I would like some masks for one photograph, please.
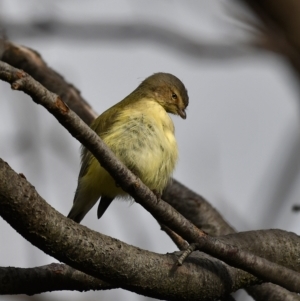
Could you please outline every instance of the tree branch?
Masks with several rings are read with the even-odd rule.
[[[24,176],[15,173],[5,162],[0,159],[0,211],[2,216],[22,235],[36,246],[48,254],[90,275],[111,282],[113,287],[121,287],[145,295],[158,298],[172,300],[210,300],[224,296],[242,287],[259,283],[260,280],[242,271],[232,268],[210,256],[200,252],[195,252],[188,258],[183,266],[178,267],[176,263],[178,254],[161,255],[134,247],[117,240],[96,232],[76,223],[60,214],[42,199],[31,184],[27,182]],[[300,240],[297,235],[279,230],[270,230],[235,234],[219,238],[225,244],[232,243],[243,249],[248,249],[273,259],[285,266],[300,269],[295,263],[298,259]],[[27,289],[21,290],[21,285],[18,293],[36,293],[49,290],[49,286],[41,281],[41,286],[37,287],[36,282],[28,280],[31,284]],[[0,283],[8,282],[14,275],[11,268],[1,268],[0,273]],[[46,268],[46,272],[51,274],[44,276],[44,280],[55,277],[60,279],[56,267],[52,269]],[[93,283],[89,286],[84,282],[79,290],[95,289],[98,284],[101,289],[110,287],[102,287],[103,283],[95,281],[95,287]],[[28,270],[19,271],[21,276],[13,279],[13,285],[18,287]],[[0,285],[0,294],[11,293],[10,288]],[[66,282],[64,289],[73,289],[72,280],[70,283]],[[35,272],[45,274],[44,267],[36,268]],[[36,276],[31,272],[31,280]],[[55,288],[59,288],[59,284],[55,284]],[[273,244],[279,247],[274,249]],[[92,280],[88,278],[88,283]],[[79,279],[84,276],[80,275]]]
[[[191,300],[199,300],[226,295],[239,287],[235,286],[239,283],[244,285],[245,272],[240,271],[244,277],[238,277],[234,270],[223,263],[207,255],[198,253],[190,256],[182,267],[177,266],[177,256],[173,254],[162,255],[140,249],[126,244],[122,242],[91,230],[70,220],[56,211],[40,197],[32,185],[21,175],[16,174],[4,161],[0,160],[0,208],[1,216],[8,222],[23,236],[36,246],[48,254],[92,276],[108,281],[113,285],[139,293],[153,297],[171,300],[180,300],[185,298]],[[248,285],[260,282],[254,277],[248,274],[247,281]],[[214,288],[217,282],[218,289]],[[33,281],[32,286],[36,285]]]
[[[31,268],[0,267],[0,281],[1,285],[0,290],[1,295],[9,294],[13,295],[18,294],[25,294],[30,295],[42,293],[50,291],[67,290],[85,291],[90,290],[103,290],[115,288],[117,287],[103,281],[88,275],[63,264],[52,263],[52,264],[44,266]]]
[[[192,191],[174,179],[171,184],[167,186],[163,194],[163,199],[171,205],[177,210],[186,218],[192,222],[198,227],[202,229],[209,234],[213,236],[217,236],[235,233],[234,229],[229,225],[227,223],[217,211],[202,197]],[[246,288],[246,291],[258,301],[280,301],[284,300],[293,301],[300,300],[300,296],[296,294],[292,293],[281,287],[270,283],[264,283],[264,284]],[[257,245],[258,249],[254,248],[256,253],[259,248],[263,248],[265,247]],[[270,260],[274,261],[276,257],[268,257]],[[258,235],[257,239],[262,240]],[[262,243],[266,243],[265,238]],[[245,248],[249,250],[248,247]]]

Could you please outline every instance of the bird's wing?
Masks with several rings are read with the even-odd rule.
[[[106,111],[94,120],[90,126],[92,130],[93,130],[101,137],[113,126],[118,116],[119,112],[118,108],[113,107]],[[79,178],[83,177],[86,173],[93,157],[91,153],[87,148],[82,145],[81,148],[81,167],[79,175]]]

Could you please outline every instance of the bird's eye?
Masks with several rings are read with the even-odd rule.
[[[172,97],[175,101],[177,99],[177,95],[174,93],[172,93]]]

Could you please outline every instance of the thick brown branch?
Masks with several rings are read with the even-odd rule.
[[[260,258],[233,246],[227,245],[218,240],[208,236],[187,220],[169,205],[162,200],[158,202],[155,195],[131,172],[123,165],[107,147],[96,133],[91,130],[77,115],[66,106],[58,96],[50,92],[26,73],[21,70],[16,69],[0,61],[0,78],[11,83],[11,87],[16,90],[21,90],[30,95],[35,102],[44,106],[49,112],[53,114],[62,125],[76,138],[90,150],[104,168],[107,169],[122,189],[131,195],[161,223],[167,226],[180,235],[190,243],[197,243],[198,248],[226,262],[235,267],[240,268],[253,274],[265,280],[282,286],[294,292],[300,292],[300,278],[298,274],[288,269],[281,267],[262,258]]]
[[[103,290],[117,288],[109,284],[108,283],[93,277],[74,269],[64,264],[59,264],[54,263],[45,266],[30,268],[0,267],[0,281],[1,285],[0,292],[1,295],[9,294],[13,295],[18,294],[23,294],[32,295],[50,291],[67,290],[85,291],[90,290]]]
[[[200,300],[211,299],[226,295],[239,288],[238,284],[243,285],[251,285],[259,282],[254,277],[244,272],[235,273],[233,268],[228,267],[223,263],[207,255],[198,252],[189,257],[183,266],[177,268],[177,257],[173,254],[162,255],[142,250],[96,232],[76,223],[57,212],[40,197],[34,188],[27,181],[23,175],[16,174],[5,162],[0,159],[0,208],[1,216],[8,222],[22,235],[33,244],[48,254],[90,275],[109,281],[112,285],[157,298],[172,300]],[[31,287],[32,289],[36,285],[33,281]],[[5,288],[0,286],[0,290]]]
[[[258,283],[259,280],[244,272],[236,270],[213,258],[200,252],[195,252],[188,258],[183,266],[177,268],[177,259],[179,255],[172,254],[162,255],[142,250],[91,230],[66,218],[56,211],[41,198],[33,187],[27,181],[23,175],[16,174],[4,161],[0,160],[0,211],[2,216],[22,235],[46,253],[91,275],[111,282],[114,287],[120,287],[153,297],[171,300],[209,300],[226,295],[242,287]],[[295,263],[298,259],[300,240],[297,235],[278,230],[270,230],[235,234],[220,238],[225,244],[232,243],[243,249],[248,249],[272,258],[284,266],[300,269]],[[36,287],[36,282],[31,281],[30,287],[23,291],[19,290],[19,293],[35,293],[50,289],[45,283],[41,282],[41,287]],[[1,268],[0,273],[1,284],[13,276],[11,268]],[[102,289],[102,284],[96,281],[89,286],[80,286],[84,290],[98,287]],[[13,282],[16,286],[28,272],[19,270],[21,278],[16,277]],[[61,270],[46,268],[47,273],[61,273]],[[4,286],[0,286],[0,293],[9,293],[8,289]],[[73,288],[74,281],[70,282],[62,288]],[[44,268],[37,268],[36,272],[44,273]],[[61,275],[49,275],[47,275],[52,279]],[[74,278],[80,280],[83,275],[79,275]],[[274,249],[273,244],[279,247]],[[87,277],[88,282],[93,281]]]

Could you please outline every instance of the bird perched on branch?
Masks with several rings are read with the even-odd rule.
[[[160,195],[168,182],[177,162],[178,154],[177,144],[175,139],[173,122],[167,113],[178,115],[185,120],[186,116],[185,110],[189,101],[187,91],[183,83],[174,75],[166,73],[156,73],[146,79],[130,94],[120,102],[110,108],[93,121],[91,128],[95,131],[122,162],[152,190]],[[128,195],[118,186],[110,175],[84,146],[81,155],[82,159],[81,168],[78,179],[78,184],[74,199],[73,206],[68,217],[79,223],[101,197],[98,209],[98,219],[102,216],[115,197],[124,197]]]

